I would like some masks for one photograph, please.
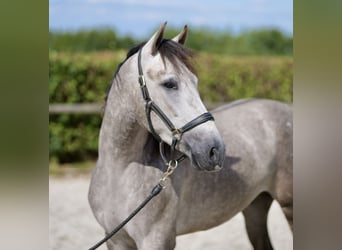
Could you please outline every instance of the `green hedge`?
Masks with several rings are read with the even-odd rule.
[[[248,97],[254,97],[275,99],[287,102],[292,102],[292,71],[293,61],[292,57],[268,57],[264,56],[254,57],[234,57],[214,55],[204,54],[200,54],[198,62],[198,66],[199,90],[203,100],[207,103],[220,103]]]
[[[293,51],[293,40],[292,36],[286,34],[276,29],[257,29],[245,31],[235,34],[227,30],[223,31],[213,30],[205,28],[195,28],[193,27],[189,29],[189,35],[187,39],[187,46],[196,51],[230,55],[292,55]],[[114,29],[89,29],[70,32],[57,31],[49,32],[49,48],[58,51],[70,51],[79,52],[109,50],[118,50],[122,49],[127,50],[142,41],[149,38],[159,27],[155,27],[143,40],[128,36],[119,35]],[[171,38],[178,34],[183,27],[167,27],[164,37]]]
[[[259,97],[270,98],[288,102],[292,102],[292,71],[293,59],[289,57],[235,57],[223,56],[200,53],[197,57],[197,68],[199,80],[199,90],[204,102],[211,105],[248,97]],[[51,51],[49,58],[50,71],[49,92],[50,103],[103,103],[106,92],[111,82],[116,67],[125,57],[125,51],[109,52],[77,53],[63,53]],[[101,123],[101,115],[64,115],[50,115],[50,126],[49,130],[50,142],[50,159],[62,163],[96,159],[97,153],[98,134]]]

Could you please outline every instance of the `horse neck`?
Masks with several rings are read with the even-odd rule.
[[[110,166],[115,165],[115,168],[125,167],[131,162],[143,162],[143,155],[144,147],[148,137],[148,131],[137,122],[136,111],[130,102],[134,98],[141,98],[141,96],[133,96],[122,88],[126,86],[114,81],[108,97],[99,137],[99,161],[103,163],[103,165]]]

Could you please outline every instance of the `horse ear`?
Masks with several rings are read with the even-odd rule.
[[[164,32],[167,22],[165,22],[159,29],[149,40],[146,44],[146,47],[150,48],[151,54],[154,55],[157,53],[159,46],[163,39],[163,36]]]
[[[176,36],[175,36],[172,40],[181,44],[184,45],[187,37],[187,33],[188,29],[187,30],[187,25],[185,25],[182,31]]]

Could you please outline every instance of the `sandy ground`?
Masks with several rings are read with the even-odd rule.
[[[56,250],[87,249],[99,240],[104,236],[103,231],[96,221],[91,212],[87,199],[87,195],[89,183],[89,174],[76,177],[49,177],[49,203],[50,207],[49,211],[49,228],[50,250]],[[208,250],[247,249],[252,249],[251,245],[248,240],[244,225],[244,219],[241,212],[229,221],[213,229],[177,237],[177,243],[176,250]],[[268,225],[271,239],[274,249],[283,250],[288,250],[293,249],[293,237],[285,218],[280,209],[278,204],[273,202],[269,215],[269,221]],[[105,245],[97,249],[106,249]]]

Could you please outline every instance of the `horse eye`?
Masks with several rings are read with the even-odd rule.
[[[178,89],[178,85],[177,83],[172,81],[168,81],[168,82],[163,83],[163,85],[165,88],[177,90]]]

